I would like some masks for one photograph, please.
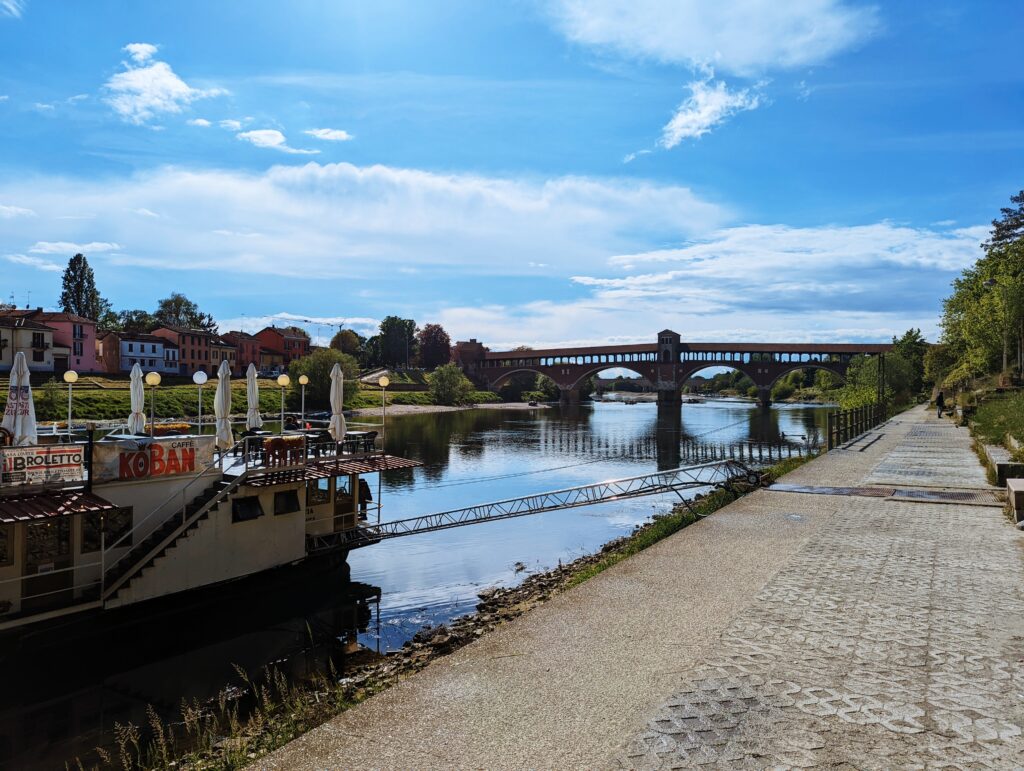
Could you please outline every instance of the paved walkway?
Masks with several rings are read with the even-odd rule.
[[[1024,540],[996,507],[763,490],[752,494],[434,664],[408,680],[295,741],[259,764],[263,768],[628,768],[826,766],[848,768],[1018,768],[1024,766]],[[918,408],[786,477],[786,483],[825,486],[879,485],[980,490],[988,488],[966,433]]]

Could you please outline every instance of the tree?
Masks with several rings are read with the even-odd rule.
[[[359,391],[359,367],[355,358],[331,348],[321,348],[308,355],[291,363],[289,367],[289,373],[291,380],[291,391],[288,398],[290,407],[297,408],[301,400],[301,387],[298,382],[298,377],[304,374],[308,376],[309,382],[306,387],[306,409],[329,409],[330,405],[329,400],[331,383],[330,373],[335,363],[341,364],[344,377],[344,397],[346,404],[351,403]]]
[[[911,381],[909,386],[911,391],[916,393],[921,391],[924,383],[924,361],[929,345],[921,335],[920,329],[910,328],[899,338],[893,337],[893,351],[907,362],[911,369]]]
[[[868,405],[877,402],[879,374],[879,356],[855,356],[850,362],[847,372],[847,381],[839,393],[840,404],[845,409]],[[913,376],[912,366],[899,353],[891,352],[885,355],[885,380],[884,401],[891,404],[903,404],[909,401]]]
[[[135,333],[148,333],[158,326],[160,322],[155,316],[147,311],[139,309],[120,311],[117,315],[119,327],[123,331]]]
[[[70,259],[62,277],[62,290],[59,300],[59,304],[63,312],[75,314],[97,322],[110,308],[110,303],[99,294],[95,282],[94,272],[83,254],[77,253]]]
[[[419,359],[421,366],[427,369],[434,369],[439,366],[448,363],[451,359],[451,340],[447,332],[438,324],[426,324],[417,335]]]
[[[159,301],[157,309],[153,315],[159,325],[163,325],[193,329],[198,329],[211,332],[217,332],[217,325],[212,316],[201,312],[196,304],[180,293],[175,292],[168,297]]]
[[[392,367],[407,366],[416,358],[416,325],[414,320],[401,318],[396,316],[387,316],[382,321],[379,328],[381,364]]]
[[[436,368],[430,377],[430,392],[432,399],[436,404],[445,405],[453,405],[464,404],[468,402],[472,391],[472,384],[457,365],[448,363]]]
[[[357,358],[361,355],[365,340],[357,333],[349,329],[340,329],[332,338],[329,344],[330,347],[343,353],[348,354]]]
[[[1013,207],[1005,207],[1001,209],[1001,217],[992,221],[993,229],[989,239],[984,245],[987,250],[1022,240],[1024,236],[1024,189],[1017,194],[1010,197],[1011,203],[1017,205]]]

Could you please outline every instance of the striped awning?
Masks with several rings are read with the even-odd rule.
[[[70,491],[19,495],[10,497],[0,497],[0,524],[37,521],[57,517],[113,510],[116,506],[103,498],[84,491]]]
[[[253,487],[263,487],[296,483],[352,474],[364,474],[396,469],[403,469],[423,466],[422,462],[394,456],[378,455],[354,459],[334,458],[330,460],[312,461],[305,468],[277,471],[271,471],[258,475],[259,470],[250,473],[244,484]]]

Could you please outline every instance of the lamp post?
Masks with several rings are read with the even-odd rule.
[[[72,395],[73,385],[79,378],[78,372],[71,370],[66,370],[63,375],[63,380],[68,386],[67,428],[69,441],[72,439]]]
[[[305,412],[305,388],[309,381],[308,375],[303,374],[299,376],[298,381],[301,387],[301,409],[300,428],[305,428],[305,420],[304,416]]]
[[[386,388],[391,384],[389,379],[385,374],[379,378],[378,383],[382,390],[382,427],[381,438],[382,450],[385,450],[386,434]]]
[[[207,382],[208,377],[204,370],[199,370],[194,373],[192,378],[198,389],[198,433],[202,435],[202,387]]]
[[[151,387],[151,405],[150,428],[150,434],[151,438],[155,436],[155,395],[156,387],[161,383],[161,375],[157,372],[153,371],[146,374],[145,379],[145,383]]]
[[[284,430],[284,417],[285,395],[286,389],[290,383],[290,377],[286,374],[282,374],[277,377],[277,382],[281,389],[280,425],[280,432],[283,436]]]

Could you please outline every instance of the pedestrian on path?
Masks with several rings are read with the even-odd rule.
[[[937,408],[937,417],[941,419],[943,411],[945,407],[945,401],[943,392],[939,391],[936,397],[935,401]]]

